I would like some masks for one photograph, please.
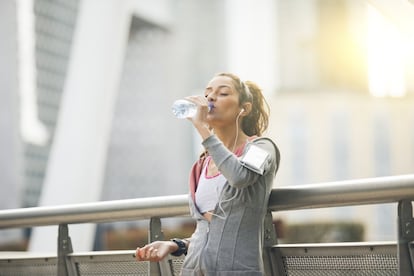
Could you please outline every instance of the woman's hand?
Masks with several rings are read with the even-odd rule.
[[[137,247],[135,255],[136,255],[136,260],[139,261],[149,261],[156,262],[160,261],[166,257],[169,254],[177,250],[178,248],[177,244],[171,241],[155,241],[141,248]]]
[[[210,127],[208,123],[207,116],[209,112],[208,102],[205,96],[199,95],[197,96],[192,96],[186,97],[186,99],[196,104],[197,106],[197,112],[194,117],[188,118],[193,124],[200,134],[203,140],[210,136],[212,134],[211,131]]]
[[[209,112],[208,103],[208,101],[205,96],[201,95],[195,95],[193,96],[189,96],[185,98],[187,100],[192,102],[197,105],[197,113],[192,118],[188,118],[195,123],[199,122],[203,123],[206,123],[206,118]]]

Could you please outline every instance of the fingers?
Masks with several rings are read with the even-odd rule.
[[[147,250],[146,255],[146,259],[150,261],[157,261],[158,259],[158,250],[152,247],[151,247]]]
[[[192,117],[187,118],[196,125],[197,124],[205,124],[209,111],[208,102],[206,98],[204,96],[200,95],[197,95],[193,96],[189,96],[184,99],[186,99],[192,102],[197,105],[197,113]]]
[[[189,96],[185,98],[188,100],[189,100],[194,103],[201,106],[208,106],[208,101],[204,96],[200,95],[195,95],[193,96]]]
[[[141,248],[137,248],[136,251],[135,256],[137,261],[159,261],[160,259],[160,257],[158,253],[158,249],[152,246],[151,246],[148,245]]]
[[[135,252],[135,257],[137,261],[143,261],[143,253],[142,255],[143,249],[138,247]]]

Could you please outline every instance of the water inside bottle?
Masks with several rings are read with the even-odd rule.
[[[192,117],[196,114],[197,110],[197,108],[195,104],[191,102],[186,100],[181,99],[175,101],[172,106],[172,111],[175,116],[180,119]]]

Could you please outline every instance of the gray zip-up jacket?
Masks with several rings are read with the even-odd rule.
[[[268,201],[273,184],[273,180],[279,165],[280,155],[277,147],[269,138],[257,138],[247,142],[240,157],[236,156],[226,148],[216,136],[212,135],[203,141],[203,145],[221,172],[227,180],[214,211],[217,216],[213,216],[209,223],[198,210],[194,201],[194,194],[203,162],[203,157],[194,165],[190,177],[190,212],[197,222],[196,229],[191,237],[188,252],[181,272],[183,276],[192,275],[264,275],[262,253],[264,229],[264,220],[268,206]],[[264,150],[269,154],[264,165],[263,175],[255,172],[244,165],[240,160],[253,144]]]

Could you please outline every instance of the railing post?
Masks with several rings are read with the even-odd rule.
[[[412,252],[413,249],[411,248],[414,240],[414,223],[412,207],[412,202],[409,200],[403,200],[398,202],[398,259],[399,263],[398,276],[410,276],[414,275],[414,267],[413,258],[414,252]]]
[[[58,230],[58,258],[57,275],[60,276],[70,276],[75,275],[73,269],[72,271],[72,266],[70,266],[67,262],[67,255],[73,252],[73,250],[71,240],[68,233],[68,225],[66,224],[60,224]]]
[[[264,235],[263,252],[263,256],[264,268],[267,276],[268,275],[279,275],[274,266],[273,265],[274,260],[272,260],[272,246],[277,244],[277,238],[275,228],[273,222],[273,217],[271,211],[269,210],[266,215],[264,225]]]
[[[159,276],[159,275],[166,276],[172,276],[172,266],[171,259],[167,257],[163,260],[157,263],[155,262],[150,262],[149,273],[150,275]],[[149,242],[151,242],[164,239],[164,235],[161,229],[161,222],[160,218],[151,218],[150,220],[149,235]]]

